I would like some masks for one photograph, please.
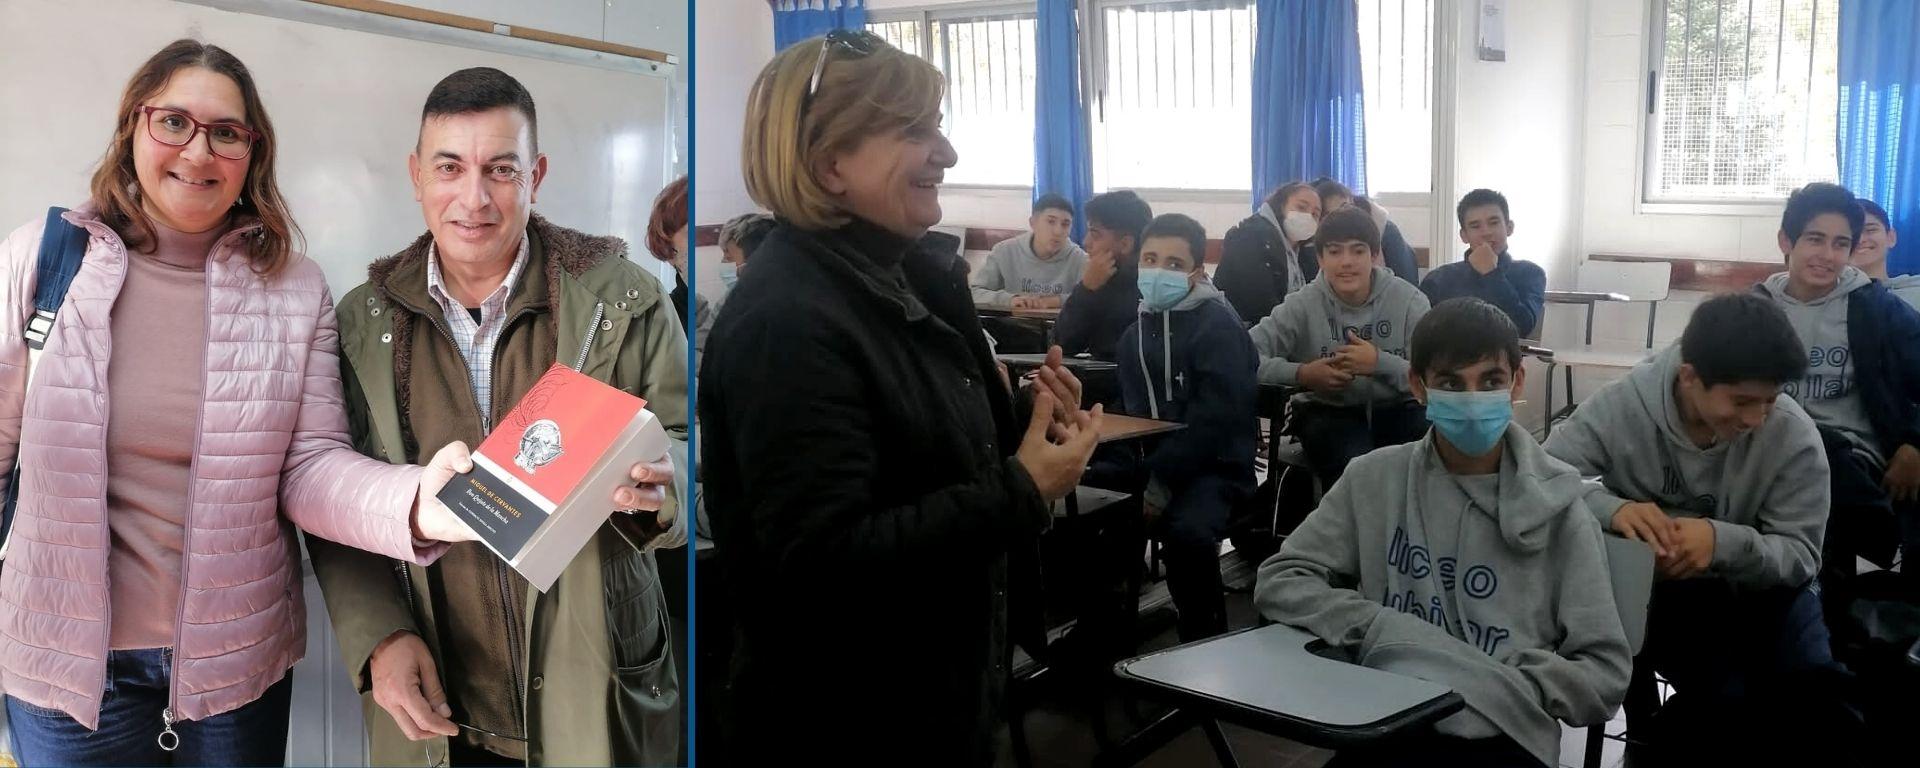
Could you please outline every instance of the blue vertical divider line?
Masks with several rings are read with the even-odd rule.
[[[1887,256],[1890,275],[1920,273],[1920,229],[1908,229],[1920,223],[1914,208],[1920,204],[1920,154],[1920,106],[1910,96],[1920,83],[1920,57],[1914,54],[1916,41],[1920,39],[1920,4],[1909,0],[1847,0],[1841,3],[1838,48],[1838,81],[1837,150],[1839,182],[1861,197],[1876,201],[1888,212],[1892,229],[1914,233],[1913,245],[1898,246]]]

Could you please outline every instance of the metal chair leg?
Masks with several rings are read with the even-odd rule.
[[[1584,756],[1582,764],[1583,768],[1601,768],[1605,738],[1605,724],[1589,726],[1586,730],[1586,739]]]
[[[1230,744],[1217,720],[1210,718],[1204,718],[1201,723],[1203,729],[1215,753],[1217,759],[1222,768],[1240,768],[1239,764]]]

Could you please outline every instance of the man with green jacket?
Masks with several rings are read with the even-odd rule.
[[[555,361],[643,398],[683,452],[687,424],[685,335],[656,279],[626,258],[626,243],[559,227],[530,212],[547,167],[537,150],[534,102],[519,82],[497,70],[476,67],[449,75],[429,95],[410,168],[429,231],[405,250],[372,264],[368,279],[338,305],[346,401],[356,448],[394,463],[426,463],[425,447],[457,441],[475,445]],[[673,461],[664,456],[631,467],[633,485],[616,489],[607,504],[616,511],[546,593],[540,593],[478,542],[457,544],[434,566],[414,567],[309,537],[308,546],[346,663],[363,697],[373,765],[663,765],[678,760],[681,699],[653,548],[685,544]]]

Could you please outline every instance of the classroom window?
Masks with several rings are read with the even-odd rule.
[[[1832,181],[1837,174],[1836,147],[1838,0],[1654,0],[1653,76],[1647,146],[1645,200],[1666,203],[1774,203],[1808,181]]]
[[[1095,183],[1104,188],[1146,188],[1246,190],[1251,180],[1251,158],[1253,10],[1250,2],[1203,0],[1196,2],[1103,2],[1096,4],[1097,73],[1093,95]]]
[[[944,128],[959,156],[959,163],[945,174],[947,183],[1004,186],[1030,186],[1034,175],[1035,96],[1037,75],[1036,14],[1029,12],[976,13],[944,13],[933,11],[910,11],[898,17],[877,15],[866,27],[895,46],[928,59],[948,78],[944,107]]]
[[[1357,0],[1358,39],[1361,55],[1369,194],[1404,193],[1427,194],[1431,191],[1433,56],[1434,0]]]

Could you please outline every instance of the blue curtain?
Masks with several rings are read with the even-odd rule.
[[[1357,194],[1365,194],[1365,137],[1360,59],[1355,0],[1256,0],[1256,36],[1253,61],[1252,194],[1256,207],[1279,184],[1328,175],[1346,184]]]
[[[1049,193],[1059,194],[1069,199],[1077,212],[1092,194],[1090,141],[1079,86],[1078,37],[1076,28],[1074,0],[1039,0],[1036,36],[1038,46],[1036,96],[1034,199]],[[1085,231],[1084,215],[1075,215],[1072,236],[1075,241],[1082,241]]]
[[[864,29],[868,12],[862,0],[770,0],[773,9],[776,52],[802,40],[824,34],[835,29]]]
[[[1899,275],[1920,271],[1920,228],[1914,209],[1920,202],[1920,103],[1912,97],[1920,82],[1920,56],[1915,55],[1915,41],[1920,39],[1920,4],[1907,0],[1847,0],[1840,4],[1838,130],[1839,181],[1859,196],[1874,200],[1888,212],[1891,227],[1908,236],[1889,254],[1888,273]]]

